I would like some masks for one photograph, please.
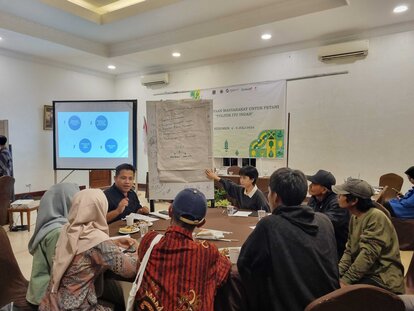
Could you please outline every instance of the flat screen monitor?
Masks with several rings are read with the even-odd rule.
[[[128,163],[133,164],[136,168],[136,146],[137,128],[136,124],[137,100],[107,100],[103,101],[53,101],[53,110],[54,162],[54,170],[113,169],[119,164]]]

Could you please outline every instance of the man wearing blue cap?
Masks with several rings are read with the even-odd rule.
[[[154,247],[146,267],[142,283],[136,295],[134,310],[199,310],[214,311],[214,297],[217,290],[226,280],[230,272],[231,264],[227,258],[220,254],[216,246],[204,241],[193,241],[192,234],[196,227],[201,227],[205,222],[207,207],[207,202],[203,193],[196,189],[188,188],[178,193],[169,209],[169,213],[172,221],[164,236]],[[153,239],[157,236],[157,232],[149,232],[142,240],[138,251],[140,260],[142,260]]]

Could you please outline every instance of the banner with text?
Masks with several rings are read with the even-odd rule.
[[[283,159],[285,154],[285,123],[286,89],[286,80],[274,82],[225,87],[190,92],[193,98],[195,93],[200,99],[213,99],[213,133],[214,137],[213,148],[214,157],[267,158]]]

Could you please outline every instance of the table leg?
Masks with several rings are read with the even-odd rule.
[[[13,225],[13,212],[11,211],[9,211],[9,227],[10,231]]]
[[[28,232],[30,232],[30,219],[31,211],[29,211],[25,214],[27,214],[27,220]]]
[[[21,224],[23,227],[23,212],[20,212]]]

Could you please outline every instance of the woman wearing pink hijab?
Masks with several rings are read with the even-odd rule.
[[[130,278],[136,276],[138,256],[136,252],[125,254],[120,250],[119,246],[126,247],[133,246],[138,249],[135,239],[125,238],[113,241],[109,239],[106,217],[108,206],[107,200],[103,192],[98,189],[87,189],[79,192],[74,196],[68,218],[69,223],[62,228],[61,234],[57,243],[51,278],[47,292],[40,305],[39,310],[43,311],[74,310],[93,310],[106,311],[111,309],[98,304],[95,286],[95,281],[108,269],[123,277]]]

